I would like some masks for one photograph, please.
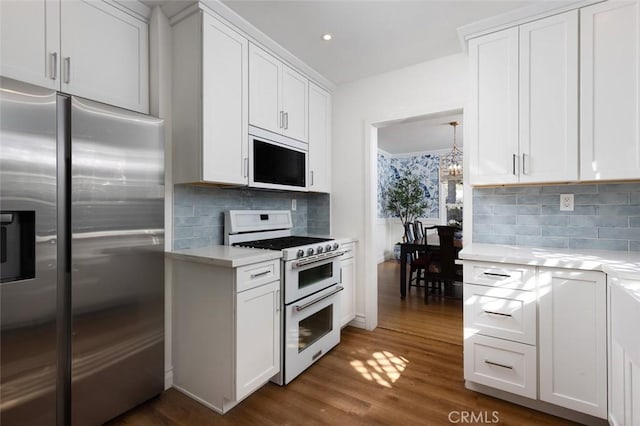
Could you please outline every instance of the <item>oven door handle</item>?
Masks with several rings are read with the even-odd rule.
[[[340,286],[336,286],[338,287],[333,291],[314,300],[309,302],[302,305],[294,305],[294,309],[298,312],[299,312],[321,301],[338,293],[343,290],[344,290],[344,287]]]
[[[320,255],[322,256],[308,259],[304,259],[296,262],[292,265],[294,269],[297,268],[315,263],[319,263],[324,261],[330,259],[341,256],[345,254],[345,252],[331,252],[331,254]]]

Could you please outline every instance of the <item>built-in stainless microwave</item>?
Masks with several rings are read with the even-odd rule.
[[[306,191],[306,179],[308,163],[308,144],[258,128],[250,126],[249,139],[249,186],[260,188]]]

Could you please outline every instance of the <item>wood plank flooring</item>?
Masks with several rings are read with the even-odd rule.
[[[399,299],[399,265],[393,261],[379,265],[379,327],[371,332],[349,327],[343,330],[341,343],[285,388],[269,383],[249,397],[223,417],[176,391],[172,390],[116,419],[110,425],[390,425],[445,425],[459,419],[457,412],[484,413],[490,423],[494,410],[502,425],[556,425],[573,424],[564,420],[467,390],[463,385],[462,331],[461,301],[432,299],[425,306],[422,291],[413,289],[404,302]]]

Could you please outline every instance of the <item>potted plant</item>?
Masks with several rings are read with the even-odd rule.
[[[407,223],[412,222],[423,215],[425,210],[428,206],[428,201],[425,195],[424,189],[421,187],[419,178],[412,173],[410,169],[406,169],[400,178],[393,183],[386,191],[386,205],[387,211],[396,217],[399,217],[403,227],[403,232]],[[394,253],[399,261],[399,245],[394,248]]]

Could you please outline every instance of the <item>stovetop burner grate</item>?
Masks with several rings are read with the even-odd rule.
[[[300,236],[289,236],[285,237],[241,242],[233,244],[234,246],[275,250],[281,250],[294,247],[307,245],[331,240],[331,238],[312,237]]]

